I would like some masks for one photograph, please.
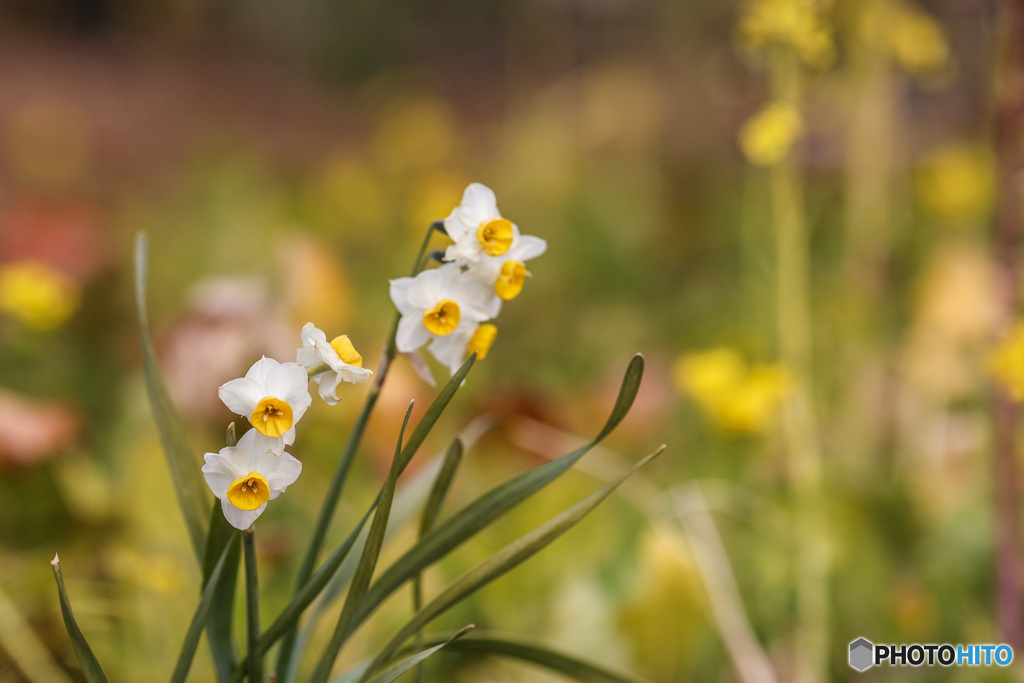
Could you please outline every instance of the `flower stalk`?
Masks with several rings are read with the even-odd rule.
[[[262,655],[259,646],[260,625],[259,621],[258,582],[254,536],[254,528],[250,528],[242,532],[246,591],[248,674],[250,683],[262,683],[263,677]]]

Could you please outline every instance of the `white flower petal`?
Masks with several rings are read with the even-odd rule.
[[[303,366],[307,371],[323,362],[322,351],[318,348],[314,346],[303,346],[297,350],[296,358],[296,362]]]
[[[474,228],[487,219],[500,217],[494,192],[488,187],[480,183],[473,182],[465,189],[460,208],[460,218]]]
[[[390,296],[397,309],[403,314],[414,312],[415,307],[410,304],[408,300],[408,290],[413,281],[413,277],[402,277],[390,281]]]
[[[460,218],[460,210],[457,206],[444,220],[445,231],[453,241],[459,241],[470,230],[470,226],[463,222]]]
[[[239,477],[248,474],[249,470],[242,471],[248,456],[245,452],[238,448],[226,447],[218,453],[205,453],[204,458],[205,463],[202,469],[206,482],[217,498],[224,499],[232,482]]]
[[[239,509],[225,498],[221,500],[223,513],[228,522],[235,528],[242,530],[248,529],[263,512],[268,507],[266,503],[254,510],[248,511]]]
[[[264,356],[252,366],[246,373],[245,378],[252,380],[261,386],[265,386],[267,377],[272,370],[280,364],[274,358],[268,358]]]
[[[257,471],[266,478],[269,486],[272,500],[278,497],[287,487],[295,482],[301,473],[302,465],[297,459],[286,452],[278,456],[267,453],[258,456],[257,465]]]
[[[265,387],[269,395],[288,402],[293,409],[295,422],[299,420],[302,411],[310,405],[311,401],[308,390],[308,376],[304,368],[299,363],[284,363],[279,365],[269,373]]]
[[[294,442],[287,442],[287,437],[290,432],[294,438],[294,426],[290,430],[280,437],[269,437],[259,432],[255,428],[246,433],[255,432],[255,437],[258,441],[258,447],[254,449],[263,452],[270,452],[276,455],[280,455],[284,450],[285,446]]]
[[[347,364],[342,364],[338,371],[339,378],[345,382],[354,383],[361,383],[366,381],[373,375],[373,371],[368,369]]]
[[[218,395],[222,401],[231,411],[248,419],[264,395],[260,384],[248,378],[238,378],[223,384],[218,390]]]
[[[396,346],[397,350],[403,353],[409,353],[422,346],[431,338],[431,333],[423,326],[422,315],[413,314],[403,315],[399,322],[396,335]]]
[[[318,382],[318,388],[320,396],[327,404],[332,406],[337,404],[339,399],[336,393],[336,389],[339,382],[339,376],[337,372],[326,372],[313,378]]]
[[[307,322],[300,331],[300,337],[304,346],[315,346],[319,343],[327,343],[326,334],[311,322]]]
[[[547,246],[547,242],[541,238],[531,235],[524,235],[514,249],[510,249],[505,260],[516,260],[522,262],[535,258],[545,253]]]

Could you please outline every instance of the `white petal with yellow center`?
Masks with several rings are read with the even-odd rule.
[[[491,189],[479,183],[472,183],[465,190],[461,202],[444,221],[446,233],[455,243],[446,250],[445,261],[454,261],[462,265],[472,264],[488,258],[503,255],[519,241],[519,231],[515,224],[502,217],[496,203],[496,197]]]
[[[391,282],[391,294],[397,308],[402,314],[396,336],[396,344],[399,352],[408,353],[422,346],[432,338],[438,338],[450,334],[464,321],[476,323],[489,319],[496,314],[498,306],[493,305],[493,288],[489,294],[479,280],[462,271],[457,264],[445,264],[439,268],[422,272],[414,278],[401,278]]]
[[[305,369],[299,363],[280,363],[273,359],[264,357],[253,365],[244,377],[229,381],[219,388],[218,393],[221,399],[230,410],[250,420],[258,432],[259,442],[264,449],[280,454],[286,445],[294,443],[295,426],[311,403],[308,387],[308,379]]]
[[[297,360],[307,371],[325,363],[331,370],[317,374],[311,378],[318,384],[320,396],[330,405],[335,405],[339,400],[336,393],[337,387],[341,382],[359,383],[367,380],[374,374],[371,370],[362,367],[362,358],[346,335],[341,335],[328,342],[326,334],[309,322],[301,330],[302,347],[297,351]]]
[[[246,529],[265,511],[268,502],[274,500],[296,480],[301,472],[301,463],[286,452],[276,455],[263,449],[256,429],[250,429],[239,440],[235,447],[227,447],[216,453],[206,453],[204,457],[205,463],[202,469],[207,484],[220,501],[226,518],[235,528]]]

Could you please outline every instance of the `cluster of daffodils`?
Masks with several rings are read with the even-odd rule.
[[[220,501],[225,518],[237,529],[248,529],[263,512],[269,501],[276,498],[297,479],[301,471],[301,463],[284,449],[294,443],[297,424],[312,402],[308,387],[310,379],[317,382],[320,396],[330,405],[338,403],[337,388],[340,382],[360,383],[367,380],[374,373],[362,367],[362,359],[347,336],[343,335],[328,342],[325,333],[308,322],[301,330],[302,347],[298,349],[296,362],[283,363],[265,357],[255,363],[244,376],[225,383],[219,389],[219,397],[231,411],[248,419],[252,427],[239,438],[236,445],[227,447],[216,453],[206,453],[202,470],[208,485]]]
[[[538,237],[520,234],[518,227],[500,214],[493,191],[478,182],[466,187],[461,203],[444,221],[444,232],[455,242],[446,249],[441,267],[421,272],[417,276],[394,279],[390,284],[390,295],[401,316],[395,341],[397,350],[403,353],[413,353],[425,345],[437,359],[454,373],[470,353],[476,352],[478,360],[485,357],[497,334],[497,329],[491,321],[497,316],[503,303],[519,296],[528,275],[525,262],[544,253],[547,243]]]

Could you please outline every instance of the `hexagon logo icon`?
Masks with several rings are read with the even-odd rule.
[[[849,644],[849,665],[861,673],[873,665],[873,644],[864,638],[860,637]]]

